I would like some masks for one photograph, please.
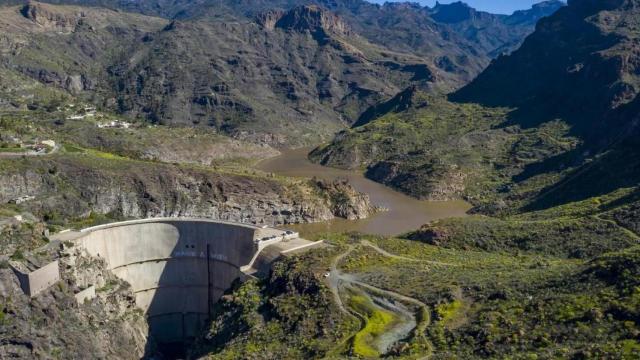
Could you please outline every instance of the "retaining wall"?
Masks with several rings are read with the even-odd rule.
[[[60,280],[59,264],[57,260],[31,272],[22,271],[12,266],[12,269],[16,275],[20,283],[20,285],[25,294],[33,297],[44,290],[45,290],[55,283]]]

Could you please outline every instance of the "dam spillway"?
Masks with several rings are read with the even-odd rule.
[[[296,233],[270,228],[263,228],[242,224],[207,220],[170,218],[139,220],[99,226],[82,230],[74,241],[92,256],[104,259],[107,268],[117,276],[130,284],[135,295],[137,306],[145,312],[149,323],[150,335],[159,343],[177,343],[195,337],[202,327],[209,314],[211,307],[237,278],[242,278],[264,248],[293,240],[294,247],[307,247],[310,243],[297,237]],[[279,247],[279,252],[287,247]]]

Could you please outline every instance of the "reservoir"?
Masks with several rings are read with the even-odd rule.
[[[351,221],[342,219],[337,219],[327,222],[289,226],[295,230],[299,231],[301,235],[310,237],[315,234],[330,232],[342,232],[355,231],[373,235],[392,236],[401,234],[418,229],[422,225],[433,220],[451,217],[463,217],[472,206],[462,200],[437,202],[419,200],[406,195],[368,179],[358,172],[327,167],[312,163],[307,157],[310,147],[292,150],[284,150],[281,155],[261,162],[256,167],[261,170],[285,176],[310,178],[315,177],[326,180],[347,179],[356,190],[368,194],[373,205],[387,209],[367,219]]]

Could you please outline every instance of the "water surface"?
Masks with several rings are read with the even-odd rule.
[[[315,177],[327,180],[334,180],[340,178],[347,178],[355,189],[369,195],[373,204],[389,210],[381,212],[367,219],[351,221],[342,219],[337,219],[327,222],[289,226],[305,236],[326,232],[336,232],[357,231],[368,234],[388,236],[398,235],[418,228],[422,225],[433,220],[450,217],[462,217],[470,209],[470,205],[463,201],[456,201],[434,202],[418,200],[396,191],[390,188],[365,178],[363,174],[357,172],[326,167],[308,161],[307,154],[312,149],[306,148],[291,150],[286,150],[279,156],[262,161],[256,167],[261,170],[285,176],[298,177]]]

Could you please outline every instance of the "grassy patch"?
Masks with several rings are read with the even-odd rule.
[[[438,316],[439,321],[446,323],[454,319],[460,314],[460,310],[463,308],[463,304],[461,300],[454,300],[453,302],[440,304],[435,307],[435,311]]]

